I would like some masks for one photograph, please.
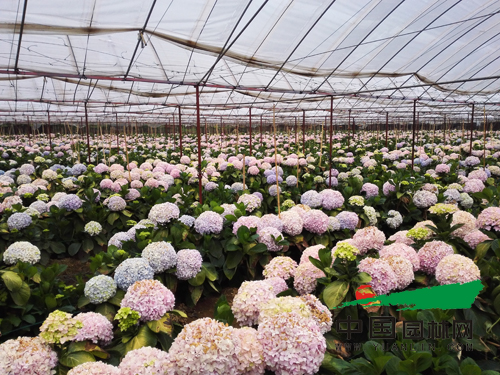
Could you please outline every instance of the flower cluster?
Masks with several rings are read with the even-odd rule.
[[[325,276],[324,272],[316,267],[310,262],[304,262],[298,266],[295,270],[294,275],[294,287],[300,295],[309,294],[313,292],[316,288],[317,284],[317,279]]]
[[[397,211],[395,210],[389,210],[387,219],[386,220],[387,225],[391,228],[394,229],[398,228],[402,223],[403,222],[403,218],[401,214]]]
[[[244,194],[239,197],[237,203],[241,203],[245,204],[246,211],[248,212],[252,212],[257,209],[260,208],[261,204],[261,200],[256,196],[252,194]]]
[[[357,258],[356,257],[360,252],[360,250],[355,246],[345,241],[341,241],[336,244],[336,246],[332,249],[332,253],[333,257],[346,260],[349,261],[353,261]]]
[[[85,297],[89,298],[90,302],[94,304],[99,304],[105,302],[111,298],[116,294],[117,285],[113,278],[105,275],[97,275],[99,276],[92,277],[85,285],[84,293]]]
[[[25,241],[19,241],[15,242],[8,247],[3,254],[3,259],[6,264],[10,265],[15,264],[20,261],[28,263],[33,265],[39,262],[41,258],[41,253],[39,249],[34,245],[29,242]]]
[[[429,208],[429,212],[433,214],[440,215],[446,215],[457,212],[459,210],[457,206],[453,204],[439,203],[434,205]]]
[[[358,248],[361,255],[365,254],[368,250],[372,249],[381,250],[384,245],[386,239],[385,234],[374,226],[370,226],[358,230],[354,235],[353,238],[356,247]]]
[[[265,244],[267,247],[268,251],[277,252],[283,249],[283,245],[279,245],[278,242],[283,239],[282,233],[277,229],[273,227],[266,227],[259,230],[259,235],[258,242]]]
[[[150,321],[159,319],[168,311],[172,310],[175,304],[175,298],[172,292],[160,282],[157,280],[141,280],[135,282],[133,285],[129,287],[121,303],[121,307],[128,307],[133,310],[139,312],[141,321]]]
[[[119,368],[102,362],[86,362],[75,367],[70,370],[66,375],[121,375]]]
[[[476,226],[478,229],[482,229],[489,230],[500,231],[500,207],[488,207],[481,212],[477,217]]]
[[[251,326],[257,324],[260,310],[262,304],[274,298],[276,295],[271,285],[265,281],[244,281],[241,285],[233,301],[232,307],[232,311],[236,319],[241,326]]]
[[[397,277],[390,265],[382,259],[366,258],[361,260],[358,266],[359,272],[365,272],[370,275],[372,279],[369,283],[373,290],[377,295],[381,295],[386,294],[397,287]]]
[[[214,212],[210,211],[205,211],[195,220],[194,225],[195,229],[198,233],[203,235],[208,234],[218,234],[222,231],[223,227],[223,218],[218,214]],[[256,196],[256,199],[260,201]]]
[[[198,250],[190,249],[180,250],[177,254],[177,264],[176,275],[178,279],[183,280],[188,280],[194,277],[201,271],[202,263],[202,256]]]
[[[167,202],[168,203],[163,203],[154,205],[151,209],[148,215],[148,219],[157,224],[165,224],[169,223],[173,219],[178,219],[180,213],[179,208],[175,204]]]
[[[125,331],[138,323],[141,317],[140,313],[128,307],[121,307],[118,311],[114,318],[116,320],[119,322],[118,325],[121,331]]]
[[[132,285],[137,281],[143,280],[154,279],[154,271],[147,260],[143,258],[131,258],[125,260],[116,268],[115,272],[114,279],[118,287],[119,288],[125,291]]]
[[[87,223],[84,228],[84,232],[85,232],[91,236],[95,236],[100,234],[102,230],[103,229],[101,224],[95,221],[91,221]]]
[[[176,266],[177,262],[177,255],[173,246],[169,243],[162,241],[157,242],[153,242],[147,245],[142,252],[141,256],[149,262],[149,264],[155,273],[160,273],[172,268]]]
[[[77,334],[74,339],[74,341],[83,341],[87,340],[91,341],[95,344],[99,344],[106,345],[110,343],[113,338],[113,325],[104,315],[93,312],[87,312],[85,313],[81,313],[75,316],[76,321],[81,321],[83,326],[79,329]]]
[[[82,322],[72,317],[72,315],[59,310],[56,310],[47,317],[40,328],[40,337],[46,342],[50,344],[64,344],[65,342],[74,340],[78,333],[78,330],[82,328],[83,326]]]
[[[435,272],[436,279],[441,285],[458,283],[462,284],[480,279],[480,271],[478,267],[471,259],[459,254],[454,254],[443,257],[437,266]]]
[[[26,228],[32,224],[32,220],[31,216],[26,213],[22,212],[17,212],[13,214],[7,219],[7,222],[9,230],[20,230]]]
[[[279,277],[284,280],[288,280],[289,278],[293,276],[294,272],[297,267],[297,263],[292,258],[284,256],[279,256],[272,259],[264,268],[263,275],[267,278]]]
[[[57,356],[56,352],[52,350],[50,346],[39,337],[18,337],[18,338],[5,341],[4,343],[0,344],[0,373],[7,375],[52,375],[55,373],[54,369],[58,362]]]
[[[169,363],[169,356],[167,352],[154,348],[146,346],[141,348],[129,351],[122,360],[119,366],[120,375],[164,375]]]
[[[449,245],[444,242],[440,241],[432,241],[424,244],[424,245],[417,253],[419,258],[420,264],[420,270],[428,274],[434,274],[437,266],[442,259],[446,256],[454,254],[453,248]]]

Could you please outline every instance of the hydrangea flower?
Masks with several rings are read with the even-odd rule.
[[[448,214],[457,212],[459,210],[457,206],[454,204],[439,203],[430,207],[429,210],[430,213],[438,215],[445,215],[447,216]]]
[[[109,276],[103,275],[99,275],[93,277],[85,283],[84,293],[85,297],[89,298],[90,302],[94,304],[99,304],[105,302],[111,298],[116,294],[117,286],[116,282]]]
[[[173,219],[178,219],[180,213],[179,208],[175,204],[167,202],[168,203],[163,203],[154,205],[151,209],[148,215],[148,219],[157,224],[164,224],[168,223]]]
[[[476,229],[476,218],[471,214],[465,211],[459,210],[453,214],[453,217],[451,225],[452,226],[459,224],[464,224],[459,228],[455,229],[451,234],[454,236],[459,237],[463,239],[467,234]]]
[[[462,284],[481,279],[480,271],[477,265],[469,258],[458,254],[454,254],[443,257],[435,269],[435,276],[437,281],[442,285],[458,283]]]
[[[25,213],[21,212],[17,212],[13,214],[7,219],[7,222],[9,230],[20,230],[26,228],[32,224],[32,220],[31,216]]]
[[[128,307],[138,312],[141,316],[140,321],[147,321],[158,320],[168,311],[173,310],[175,303],[175,298],[172,292],[160,282],[157,280],[139,280],[129,287],[121,303],[121,307]]]
[[[371,226],[360,229],[354,234],[353,239],[357,248],[358,248],[361,255],[366,254],[367,251],[371,249],[381,250],[384,245],[386,239],[385,234],[374,226]]]
[[[253,375],[263,375],[265,371],[265,365],[264,361],[263,348],[258,339],[256,330],[250,327],[242,327],[242,328],[232,330],[232,340],[235,347],[236,365],[238,374]]]
[[[265,244],[267,247],[268,251],[275,252],[283,250],[283,245],[279,245],[278,242],[283,239],[282,233],[277,229],[273,227],[266,227],[259,230],[259,235],[258,242]]]
[[[262,304],[272,299],[276,296],[272,286],[264,280],[258,281],[246,281],[242,283],[236,295],[233,300],[233,303],[231,308],[235,318],[241,326],[249,326],[256,325],[258,321],[260,308]]]
[[[238,230],[241,226],[245,226],[250,229],[251,228],[258,228],[259,222],[260,222],[260,218],[256,216],[242,216],[238,218],[238,219],[233,225],[233,229],[232,233],[236,236]]]
[[[454,254],[453,248],[449,245],[444,242],[440,241],[432,241],[424,244],[424,246],[417,252],[420,262],[420,270],[428,274],[434,274],[437,266],[441,260],[446,256]]]
[[[75,316],[75,319],[83,324],[83,327],[79,329],[77,334],[74,339],[74,341],[83,341],[88,340],[96,344],[108,345],[113,338],[113,325],[104,315],[93,312],[88,312],[84,313],[81,313]]]
[[[222,231],[223,227],[223,219],[220,215],[215,212],[209,211],[205,211],[195,220],[194,225],[195,230],[200,234],[204,235],[207,234],[218,234]],[[257,201],[259,199],[256,197]]]
[[[332,250],[332,257],[348,260],[346,261],[353,261],[357,258],[356,257],[360,252],[360,250],[355,246],[346,241],[339,241]],[[356,243],[355,241],[352,242]]]
[[[266,278],[265,281],[270,284],[273,288],[273,292],[277,295],[278,294],[289,289],[289,288],[286,282],[283,278],[277,277],[269,277],[271,278]]]
[[[15,264],[20,261],[31,264],[35,264],[39,262],[41,258],[41,253],[39,249],[34,245],[29,242],[25,241],[17,241],[8,247],[3,254],[3,259],[6,264],[10,265]]]
[[[116,268],[115,272],[114,279],[118,287],[119,288],[125,291],[132,285],[137,281],[143,280],[154,279],[154,271],[147,260],[143,258],[131,258],[125,260]]]
[[[311,294],[307,294],[299,297],[301,300],[305,302],[311,311],[311,316],[318,325],[322,334],[330,332],[332,325],[332,314],[328,308],[324,305],[321,302],[317,297]]]
[[[273,317],[282,313],[290,312],[294,312],[300,315],[305,318],[312,318],[312,312],[309,306],[304,299],[299,297],[285,296],[283,297],[279,297],[273,298],[261,304],[259,312],[259,316],[258,320],[259,324],[263,322],[268,319],[273,319]],[[303,295],[305,297],[310,295]]]
[[[398,228],[402,223],[403,222],[403,218],[401,214],[397,211],[395,210],[391,210],[388,212],[388,216],[386,220],[387,225],[391,228],[394,229]]]
[[[285,256],[279,256],[272,259],[264,268],[263,275],[267,278],[271,278],[278,277],[286,280],[293,276],[293,274],[298,264],[292,258]]]
[[[137,324],[138,324],[139,320],[141,317],[140,313],[128,307],[121,307],[118,311],[114,318],[116,320],[120,323],[117,324],[122,332]]]
[[[500,207],[488,207],[481,212],[477,217],[476,226],[479,229],[484,229],[489,231],[491,230],[496,231],[500,231]]]
[[[68,211],[73,211],[78,209],[82,207],[83,202],[82,201],[77,195],[73,194],[67,194],[60,199],[58,203],[59,207],[67,210]]]
[[[281,219],[276,215],[272,214],[266,214],[261,217],[258,224],[257,228],[257,233],[258,233],[264,228],[268,227],[272,227],[276,229],[280,232],[284,231],[283,230],[283,223]]]
[[[324,189],[326,190],[323,190],[319,193],[321,197],[322,201],[322,207],[327,210],[331,210],[339,208],[343,205],[345,200],[344,199],[343,195],[339,192],[334,190],[328,189]]]
[[[306,262],[310,262],[309,257],[312,257],[319,260],[319,250],[325,248],[325,246],[320,244],[317,245],[309,246],[302,252],[299,264],[302,264]]]
[[[310,190],[303,193],[300,200],[301,204],[307,205],[308,206],[312,208],[317,208],[321,206],[322,204],[322,196],[317,191],[313,190]]]
[[[291,210],[287,211],[281,213],[281,219],[283,223],[283,232],[288,235],[292,236],[296,236],[302,233],[303,227],[303,221],[299,214]]]
[[[141,348],[129,351],[122,360],[119,366],[120,375],[164,375],[166,370],[169,366],[169,356],[167,352],[154,348],[146,346]]]
[[[316,322],[310,318],[306,318],[295,312],[285,312],[265,320],[259,325],[258,332],[259,343],[262,343],[265,362],[268,369],[278,375],[299,374],[304,374],[311,375],[317,373],[323,360],[326,349],[326,341],[322,334]],[[284,341],[287,345],[282,345]]]
[[[408,231],[407,232],[406,236],[409,238],[417,240],[424,240],[430,238],[430,237],[432,233],[430,229],[421,227],[419,228],[413,228]]]
[[[122,197],[118,196],[112,196],[114,197],[110,197],[108,203],[107,201],[107,205],[110,211],[115,212],[123,211],[126,207],[126,202]]]
[[[478,230],[475,230],[470,232],[462,238],[472,249],[475,249],[479,243],[481,243],[487,240],[490,240],[490,238],[482,232]]]
[[[425,190],[419,190],[414,194],[413,199],[413,203],[419,208],[427,208],[437,203],[437,196],[433,193],[429,191]]]
[[[336,217],[338,220],[340,224],[340,229],[346,229],[353,230],[357,227],[359,220],[359,219],[358,215],[354,212],[346,211],[341,211]]]
[[[312,233],[319,234],[319,235],[323,234],[328,230],[329,218],[325,213],[319,210],[311,210],[306,212],[303,216],[303,224],[305,229]]]
[[[194,249],[186,249],[180,250],[177,254],[177,266],[176,275],[178,279],[183,280],[188,280],[194,277],[201,271],[202,263],[202,257],[199,251]]]
[[[359,272],[365,272],[369,274],[372,279],[369,284],[373,290],[377,295],[383,295],[388,293],[393,290],[397,287],[397,277],[390,265],[382,259],[366,258],[361,260],[358,266]]]
[[[233,341],[233,334],[234,328],[210,318],[203,318],[195,321],[184,326],[182,330],[174,341],[169,351],[169,358],[172,368],[171,372],[177,375],[189,375],[193,374],[202,375],[209,375],[217,373],[231,375],[237,375],[242,373],[239,368],[240,364],[237,357],[235,345]]]
[[[95,236],[100,234],[102,230],[103,229],[101,224],[95,221],[91,221],[87,223],[84,228],[84,232],[85,232],[91,236]]]
[[[49,314],[40,328],[40,336],[46,343],[53,344],[63,344],[66,342],[74,340],[78,332],[83,326],[82,322],[71,316],[73,315],[59,310],[56,310]]]
[[[388,256],[401,256],[409,260],[412,264],[414,273],[420,269],[420,261],[417,253],[413,247],[403,243],[397,242],[390,245],[383,247],[379,252],[380,258],[384,258]]]
[[[134,233],[123,232],[119,232],[112,236],[108,242],[108,246],[115,246],[119,249],[121,249],[124,241],[125,242],[130,241],[134,241],[135,239],[135,230]]]
[[[57,353],[39,337],[18,337],[18,338],[5,341],[4,343],[0,344],[0,373],[7,375],[52,375],[55,373],[54,369],[58,362]]]
[[[394,272],[396,276],[396,289],[400,290],[404,289],[410,285],[414,279],[413,265],[411,261],[404,257],[395,255],[390,255],[380,258],[388,263]]]
[[[191,227],[193,226],[195,222],[195,218],[189,215],[182,215],[179,219],[180,222],[189,227]]]
[[[252,194],[244,194],[239,197],[237,203],[241,203],[245,204],[246,211],[248,212],[252,212],[257,209],[260,208],[261,204],[261,200],[256,196]]]
[[[348,199],[348,203],[351,205],[359,206],[360,207],[364,206],[365,202],[364,203],[364,199],[362,196],[358,196],[354,195],[356,196],[352,196]]]
[[[119,368],[102,362],[86,362],[75,367],[70,370],[66,375],[121,375]]]
[[[304,262],[298,266],[295,270],[294,275],[294,287],[300,295],[309,294],[313,292],[316,288],[317,284],[317,279],[325,276],[324,272],[316,267],[310,262]]]
[[[177,264],[177,255],[173,246],[169,243],[162,241],[157,242],[153,242],[147,245],[143,250],[141,256],[149,262],[149,264],[155,273],[160,273],[172,268]]]

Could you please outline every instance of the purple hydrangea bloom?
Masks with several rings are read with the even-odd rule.
[[[200,234],[204,235],[207,234],[218,234],[222,231],[223,227],[223,219],[220,215],[215,212],[209,211],[205,211],[195,220],[194,225],[195,230]]]
[[[154,271],[151,267],[146,259],[140,258],[131,258],[124,261],[116,268],[115,272],[114,279],[116,283],[119,288],[125,291],[132,285],[137,281],[142,280],[148,280],[154,278]]]
[[[32,220],[31,216],[25,213],[21,213],[17,212],[19,213],[15,213],[8,218],[7,223],[10,231],[11,230],[16,229],[16,230],[20,230],[26,228],[31,225],[32,221]]]
[[[201,271],[202,263],[202,256],[198,250],[190,249],[180,250],[177,254],[177,266],[176,275],[178,279],[183,280],[188,280],[194,277]]]
[[[122,307],[128,307],[140,313],[141,317],[140,318],[141,321],[152,321],[160,319],[168,311],[172,310],[175,305],[175,298],[173,293],[158,280],[153,280],[147,279],[145,280],[139,280],[129,287],[120,305]]]
[[[341,211],[336,217],[338,220],[340,224],[340,229],[346,229],[353,230],[357,227],[359,220],[359,219],[358,215],[354,212],[346,211]]]

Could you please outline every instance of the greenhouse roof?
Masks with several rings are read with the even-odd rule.
[[[324,118],[333,106],[335,118],[352,113],[365,118],[382,119],[387,111],[391,117],[409,117],[416,98],[419,116],[430,119],[447,114],[467,119],[474,102],[478,113],[496,116],[500,107],[500,2],[493,0],[427,0],[415,1],[393,0],[335,1],[307,0],[210,0],[5,0],[0,3],[0,121],[46,121],[48,110],[52,119],[63,122],[81,121],[87,107],[90,120],[112,121],[116,118],[144,122],[165,123],[180,108],[187,119],[195,113],[197,86],[202,115],[212,121],[231,116],[260,115],[269,116],[275,107],[277,116],[295,117]]]

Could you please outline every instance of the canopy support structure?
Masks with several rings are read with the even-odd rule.
[[[183,155],[182,136],[182,125],[181,112],[181,108],[182,107],[178,106],[179,124],[179,135],[180,153],[181,158]],[[199,103],[197,102],[197,112],[199,115]],[[197,96],[197,101],[198,101],[198,94]],[[198,86],[196,86],[197,88],[198,91]]]
[[[469,155],[472,155],[472,151],[473,145],[472,147],[473,142],[473,138],[474,120],[474,114],[475,106],[473,102],[472,107],[471,117],[470,128],[470,148]]]
[[[412,173],[414,170],[414,162],[415,146],[415,142],[416,122],[416,105],[417,101],[415,100],[414,99],[413,106],[413,117],[412,136]]]
[[[86,101],[84,105],[85,109],[85,116],[86,130],[87,142],[88,158],[88,162],[90,165],[91,161],[91,157],[90,144],[89,132],[88,115],[87,104]]]
[[[28,4],[28,0],[24,0],[23,11],[22,17],[19,34],[19,38],[17,48],[14,70],[17,74],[18,70],[19,72],[18,65],[20,54],[21,46],[23,34],[25,22],[27,8]],[[43,95],[43,90],[42,93]]]
[[[252,155],[252,121],[251,106],[249,109],[249,153],[251,157]]]
[[[332,147],[333,127],[333,96],[331,96],[330,99],[330,131],[329,136],[330,134],[329,151],[329,188],[331,188],[332,182]]]
[[[203,204],[202,189],[202,176],[201,153],[201,128],[200,117],[199,94],[199,86],[196,86],[196,110],[197,132],[198,154],[198,169],[199,191],[199,200],[200,204]]]
[[[386,139],[385,146],[387,149],[388,145],[388,127],[389,119],[388,121],[389,115],[387,111],[386,113],[386,125],[385,123]]]
[[[302,129],[302,138],[303,144],[302,146],[303,152],[302,152],[305,156],[305,110],[302,110],[303,114]]]
[[[51,112],[47,111],[48,121],[48,132],[49,144],[49,148],[52,153],[51,133],[51,126],[50,117],[50,113]]]

